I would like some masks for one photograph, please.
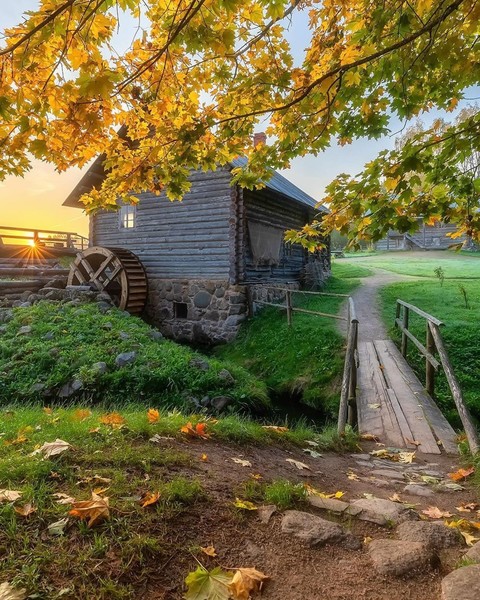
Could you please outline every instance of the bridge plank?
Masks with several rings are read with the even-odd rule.
[[[360,342],[358,349],[360,360],[358,375],[357,408],[358,412],[359,433],[364,434],[368,433],[379,437],[386,445],[400,446],[404,444],[396,417],[387,392],[386,382],[383,376],[373,342]]]
[[[389,387],[395,390],[395,394],[413,436],[411,439],[422,443],[418,448],[418,452],[430,454],[441,454],[441,451],[433,434],[418,397],[410,385],[417,378],[412,379],[412,373],[404,368],[407,363],[395,345],[389,345],[383,340],[373,342],[380,361],[384,368],[383,373]]]
[[[424,412],[427,421],[433,430],[435,435],[442,443],[444,449],[447,454],[458,454],[458,447],[456,441],[457,435],[455,431],[448,422],[443,414],[435,402],[428,394],[410,366],[406,361],[397,362],[397,364],[409,386],[417,397],[418,402],[421,406]],[[392,352],[397,350],[393,340],[387,340],[385,343],[386,347]]]

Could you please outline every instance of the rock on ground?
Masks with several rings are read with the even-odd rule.
[[[422,543],[434,550],[439,550],[450,547],[461,545],[461,537],[457,530],[448,527],[442,522],[437,522],[411,521],[401,523],[396,532],[399,539],[404,541],[417,542]]]
[[[371,541],[368,545],[368,550],[370,558],[376,571],[383,575],[399,576],[406,575],[413,575],[415,571],[422,569],[423,571],[430,566],[435,556],[430,548],[422,543],[399,540],[379,539]]]
[[[135,362],[136,358],[136,352],[134,351],[130,351],[132,352],[127,352],[121,353],[116,356],[115,361],[116,366],[120,368]]]
[[[363,520],[375,523],[382,526],[389,525],[393,525],[408,520],[415,520],[419,518],[417,513],[407,508],[401,504],[392,501],[374,497],[373,498],[354,500],[346,512]]]
[[[327,544],[337,544],[350,549],[359,549],[362,543],[350,533],[345,531],[343,527],[336,523],[331,522],[314,515],[300,511],[293,510],[289,510],[284,513],[281,526],[282,532],[290,534],[306,542],[311,546],[321,546]]]
[[[441,585],[442,593],[441,600],[478,600],[480,597],[480,565],[473,565],[460,568],[452,572],[444,578]]]
[[[465,556],[471,560],[476,561],[474,562],[480,563],[480,542],[478,542],[473,546],[466,552]]]

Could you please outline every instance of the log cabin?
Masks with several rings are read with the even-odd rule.
[[[181,201],[170,202],[163,194],[140,193],[138,205],[119,205],[117,211],[102,211],[90,216],[90,246],[128,250],[138,258],[145,271],[148,290],[143,316],[164,334],[177,340],[199,343],[222,343],[233,339],[249,311],[251,297],[268,301],[280,292],[269,289],[275,285],[285,287],[315,286],[321,284],[330,273],[330,258],[329,239],[325,239],[325,249],[311,254],[299,245],[284,243],[284,231],[299,228],[328,211],[314,199],[275,171],[263,188],[251,191],[231,184],[233,168],[245,164],[245,159],[237,158],[231,165],[212,171],[193,171],[190,176],[191,188]],[[102,159],[98,157],[64,202],[65,206],[83,208],[80,197],[102,181],[104,175]]]

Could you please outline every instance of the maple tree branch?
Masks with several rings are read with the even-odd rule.
[[[256,116],[271,113],[284,111],[296,105],[304,99],[317,87],[327,79],[341,72],[345,72],[355,68],[374,61],[399,49],[412,43],[425,34],[429,33],[449,17],[466,0],[455,0],[436,18],[431,21],[414,33],[390,46],[360,59],[334,68],[312,82],[297,97],[286,103],[280,106],[252,111],[244,115],[234,115],[223,119],[217,122],[217,124],[225,123],[240,118]]]
[[[14,51],[19,47],[25,43],[39,31],[45,26],[57,18],[61,14],[70,8],[77,0],[67,0],[64,4],[54,11],[47,17],[30,31],[19,39],[17,42],[10,46],[0,51],[0,56],[8,54]]]

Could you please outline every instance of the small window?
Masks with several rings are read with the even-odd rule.
[[[187,319],[188,313],[188,308],[186,303],[182,302],[174,302],[174,315],[176,319]]]
[[[132,205],[121,205],[119,214],[120,222],[120,228],[134,228],[136,225],[136,206]]]

